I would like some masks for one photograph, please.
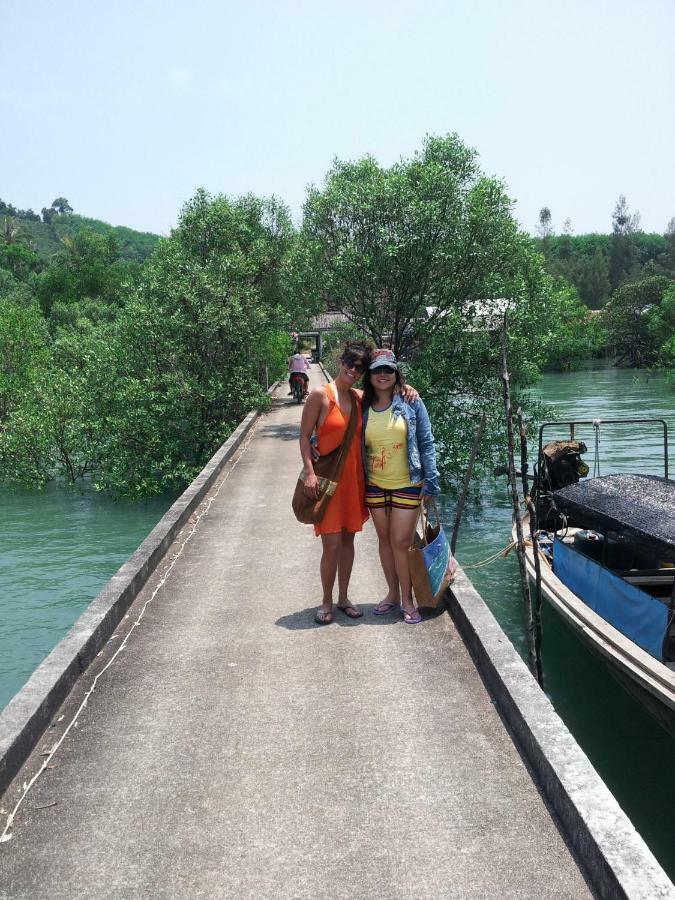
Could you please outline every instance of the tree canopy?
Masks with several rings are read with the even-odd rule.
[[[675,321],[670,318],[670,299],[662,310],[661,305],[665,297],[670,295],[675,282],[664,276],[654,276],[638,282],[626,284],[613,294],[602,314],[610,338],[619,356],[619,363],[640,367],[652,365],[658,357],[661,345],[667,342],[675,332]]]
[[[555,235],[549,207],[541,208],[539,241],[519,230],[503,183],[482,173],[476,153],[455,135],[426,138],[419,152],[386,168],[369,156],[350,162],[334,161],[322,186],[309,188],[302,225],[295,229],[285,206],[274,198],[212,196],[200,189],[183,207],[177,226],[165,240],[77,216],[64,196],[54,200],[44,220],[0,200],[0,402],[0,478],[38,485],[56,477],[71,482],[87,477],[99,489],[138,497],[185,486],[248,411],[266,403],[267,380],[285,368],[292,329],[309,325],[309,316],[328,307],[345,312],[354,331],[396,351],[431,410],[446,482],[463,471],[477,417],[485,410],[489,418],[482,458],[486,465],[502,429],[500,330],[506,320],[514,402],[544,368],[565,368],[611,344],[627,364],[675,366],[675,221],[663,235],[643,235],[625,200],[616,205],[612,235]],[[601,315],[588,310],[605,305]]]
[[[398,353],[407,353],[423,333],[428,336],[452,313],[470,317],[484,299],[500,297],[518,267],[522,241],[511,213],[511,203],[499,181],[485,177],[480,171],[476,153],[454,136],[427,138],[420,152],[385,169],[369,156],[355,162],[334,162],[322,189],[311,188],[304,210],[302,235],[312,266],[321,272],[325,297],[379,345],[387,340]]]
[[[568,219],[561,235],[555,233],[551,219],[546,218],[545,234],[541,221],[537,229],[539,236],[534,245],[544,254],[548,271],[555,276],[564,278],[575,287],[584,303],[591,309],[601,309],[613,293],[626,283],[636,282],[660,274],[675,280],[675,218],[668,223],[663,234],[644,233],[640,228],[640,214],[630,210],[626,197],[620,194],[611,217],[611,233],[573,235]],[[551,213],[548,207],[544,207],[539,215]]]
[[[588,327],[588,311],[568,285],[554,281],[544,270],[543,260],[512,216],[512,204],[501,182],[483,175],[476,154],[455,135],[427,138],[420,152],[385,169],[369,156],[353,162],[335,161],[322,187],[310,189],[299,243],[304,247],[308,286],[321,285],[327,303],[347,314],[354,327],[381,346],[391,346],[398,356],[408,359],[409,372],[431,410],[443,468],[448,478],[461,473],[477,419],[484,410],[489,417],[484,459],[501,425],[501,353],[498,334],[507,313],[514,391],[532,381],[543,366],[551,362],[564,366],[596,345],[590,337],[598,332]]]
[[[135,497],[183,487],[201,468],[237,422],[253,407],[265,402],[266,367],[276,374],[290,350],[289,330],[296,317],[284,289],[282,260],[294,238],[287,208],[273,199],[211,197],[201,190],[184,206],[178,226],[140,272],[119,257],[119,244],[114,234],[76,233],[37,281],[29,307],[16,296],[16,280],[7,283],[4,316],[8,326],[0,338],[0,402],[4,411],[0,427],[0,476],[34,484],[59,476],[72,481],[89,475],[99,488]],[[36,336],[23,357],[18,352],[16,335],[22,330]]]

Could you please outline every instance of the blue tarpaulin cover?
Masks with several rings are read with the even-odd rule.
[[[668,624],[668,607],[657,599],[625,581],[598,563],[556,538],[554,543],[553,568],[557,577],[588,606],[623,634],[656,658],[662,661],[663,644]]]

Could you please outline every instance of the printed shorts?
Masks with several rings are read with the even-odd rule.
[[[367,483],[366,488],[365,504],[367,508],[404,509],[417,509],[421,504],[422,485],[391,489],[382,488],[373,484]]]

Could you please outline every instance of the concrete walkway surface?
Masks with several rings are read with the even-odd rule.
[[[501,721],[450,618],[445,613],[414,628],[395,617],[375,618],[371,609],[385,592],[371,523],[358,538],[351,597],[367,614],[355,623],[337,614],[332,626],[315,626],[312,615],[320,601],[320,540],[293,518],[289,500],[301,466],[297,440],[301,410],[281,388],[270,413],[260,418],[250,440],[213,489],[191,538],[187,527],[102,654],[82,678],[1,805],[8,812],[22,782],[40,767],[41,755],[62,733],[96,674],[105,665],[147,601],[166,577],[125,648],[106,672],[48,769],[32,788],[16,818],[11,841],[0,845],[0,898],[387,898],[584,898],[592,895]],[[312,382],[321,383],[320,372],[313,366]]]

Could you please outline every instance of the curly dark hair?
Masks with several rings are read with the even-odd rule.
[[[345,361],[346,358],[357,360],[364,366],[364,371],[367,370],[371,360],[371,353],[375,348],[374,344],[370,341],[366,340],[349,340],[344,344],[340,357],[340,361]]]

